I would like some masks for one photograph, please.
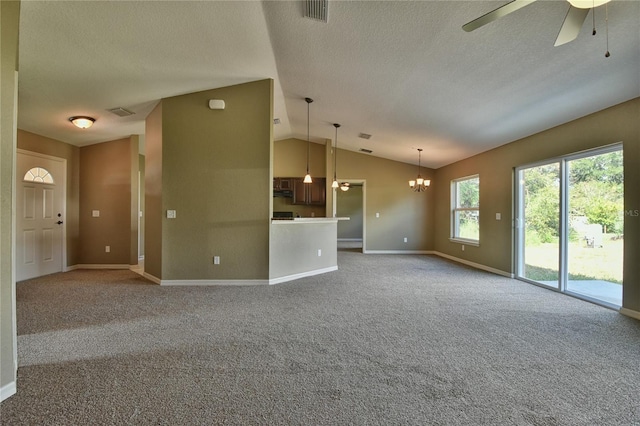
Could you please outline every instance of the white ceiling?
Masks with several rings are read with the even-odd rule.
[[[23,1],[21,10],[19,100],[18,125],[22,129],[81,146],[144,132],[144,118],[161,98],[267,78],[275,79],[275,115],[282,123],[274,126],[275,139],[307,137],[307,107],[303,97],[311,97],[311,140],[335,137],[333,122],[340,122],[339,146],[348,150],[371,149],[374,155],[416,164],[416,148],[423,148],[423,166],[439,167],[625,101],[640,96],[640,2],[636,0],[614,0],[609,6],[609,58],[603,57],[606,50],[605,7],[596,8],[597,36],[591,36],[591,12],[577,40],[559,47],[552,47],[569,6],[565,0],[541,0],[469,34],[460,28],[465,23],[506,3],[502,1],[329,1],[328,24],[304,18],[301,1],[176,2],[160,1]],[[80,131],[66,120],[72,115],[89,115],[98,119],[91,129]],[[137,113],[123,119],[105,110],[121,106]],[[369,141],[357,137],[361,131],[373,135]]]

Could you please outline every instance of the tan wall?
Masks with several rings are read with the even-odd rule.
[[[13,267],[13,190],[16,144],[16,89],[17,85],[16,72],[18,68],[18,34],[20,11],[20,2],[1,1],[0,6],[1,54],[1,94],[0,103],[1,107],[0,126],[0,193],[2,201],[0,205],[0,389],[4,390],[3,395],[9,395],[8,386],[15,386],[17,368],[15,306],[15,281]]]
[[[424,251],[433,249],[434,233],[434,221],[433,217],[434,195],[432,188],[422,193],[415,193],[408,187],[408,180],[416,176],[416,166],[340,149],[338,149],[338,179],[366,179],[365,194],[365,249],[369,251],[401,250]],[[424,167],[421,173],[423,177],[433,179],[433,170]],[[404,237],[408,237],[408,243],[403,242]],[[376,218],[376,212],[381,215]]]
[[[514,167],[623,141],[625,174],[625,210],[634,212],[640,208],[640,97],[633,100],[475,156],[437,170],[435,175],[436,233],[435,249],[440,252],[507,272],[514,272],[512,264],[513,254],[512,249],[513,235],[512,231],[513,181]],[[480,247],[467,246],[463,253],[460,244],[449,242],[450,216],[450,180],[476,173],[480,175]],[[640,254],[640,216],[627,214],[625,218],[624,241],[624,282],[623,307],[640,311]],[[497,212],[502,213],[503,220],[494,220]]]
[[[269,279],[269,225],[271,198],[271,172],[273,80],[263,80],[255,82],[164,99],[162,101],[162,280],[205,279],[217,280],[238,279]],[[223,99],[226,103],[226,110],[209,110],[208,99]],[[150,237],[151,206],[147,204],[147,241]],[[163,215],[169,208],[177,211],[177,219],[168,219]],[[147,177],[154,158],[147,149]],[[221,256],[221,265],[213,265],[212,256]],[[154,144],[147,133],[147,146]],[[147,200],[149,200],[149,188],[147,184]]]
[[[129,265],[131,250],[131,216],[136,207],[131,205],[132,199],[132,164],[137,164],[138,147],[130,137],[80,148],[80,236],[80,264],[106,264]],[[92,210],[99,210],[99,217],[92,217]],[[105,252],[105,246],[110,246],[110,253]],[[136,161],[131,161],[134,154]],[[137,179],[137,169],[135,174]],[[133,149],[132,144],[136,145]]]
[[[18,148],[26,150],[56,157],[67,159],[66,194],[66,239],[67,261],[67,266],[72,266],[80,263],[80,224],[79,220],[80,192],[80,148],[66,143],[22,130],[18,130]]]
[[[147,117],[145,124],[145,218],[144,244],[145,260],[144,268],[146,273],[160,279],[162,278],[162,230],[163,222],[162,191],[162,103],[161,101]]]
[[[307,142],[299,139],[292,138],[274,142],[273,173],[274,177],[304,177],[306,172]],[[327,177],[326,172],[325,145],[312,142],[309,144],[310,150],[309,160],[310,166],[310,174],[314,177]]]
[[[408,186],[408,180],[416,175],[416,166],[340,149],[338,149],[338,179],[349,179],[366,180],[366,250],[431,250],[433,246],[433,192],[430,188],[426,193],[413,193]],[[295,139],[274,142],[274,176],[286,176],[298,170],[306,170],[306,142]],[[331,159],[331,155],[325,155],[325,146],[312,143],[311,162],[313,169],[325,168],[329,186],[333,176],[333,166],[327,159]],[[433,176],[433,170],[424,168],[422,174],[428,178]],[[330,191],[327,197],[327,210],[332,212]],[[403,242],[404,237],[408,237],[408,243]],[[274,211],[278,204],[274,199]],[[375,217],[376,212],[380,213],[380,218]]]

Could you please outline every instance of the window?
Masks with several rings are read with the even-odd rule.
[[[33,182],[46,183],[53,184],[54,182],[52,177],[50,173],[46,169],[39,167],[35,167],[26,172],[25,176],[23,177],[23,181]]]
[[[451,193],[452,219],[451,240],[469,243],[479,243],[479,175],[472,176],[456,179],[451,182]]]

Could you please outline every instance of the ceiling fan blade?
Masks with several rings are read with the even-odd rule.
[[[532,3],[537,0],[512,0],[512,1],[480,17],[465,24],[462,27],[465,32],[470,32],[522,8]]]
[[[554,46],[559,46],[574,40],[579,34],[588,13],[592,9],[587,9],[577,8],[573,6],[570,6],[556,40]]]

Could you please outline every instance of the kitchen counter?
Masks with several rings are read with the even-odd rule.
[[[304,218],[272,218],[272,224],[276,225],[285,224],[289,224],[318,223],[333,223],[339,220],[350,220],[350,217],[306,217]]]

